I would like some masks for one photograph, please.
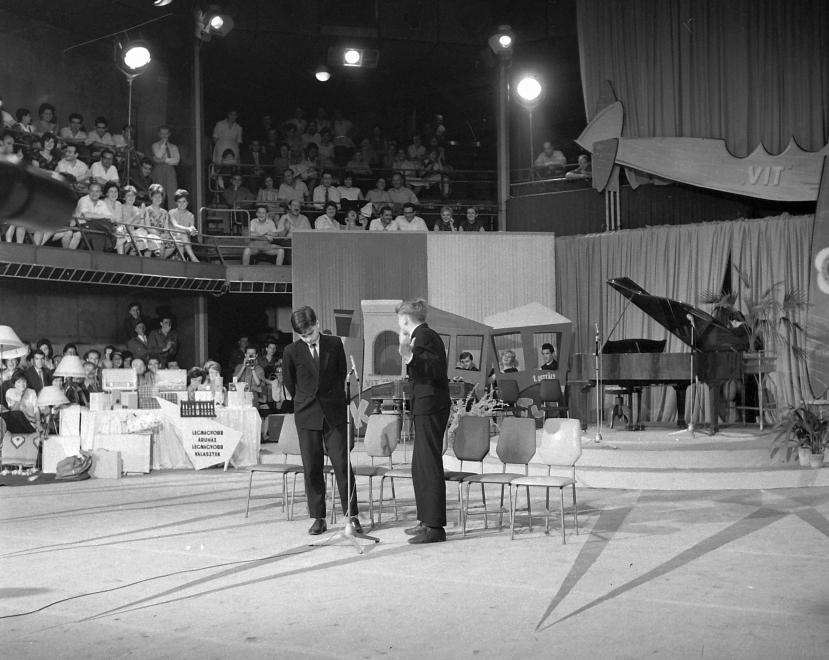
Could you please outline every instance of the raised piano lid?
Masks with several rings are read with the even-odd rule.
[[[608,284],[686,344],[692,346],[692,333],[694,339],[693,346],[700,351],[744,351],[748,349],[748,338],[746,334],[729,328],[719,322],[709,314],[688,304],[663,297],[651,295],[628,277],[609,279]],[[692,318],[695,326],[692,332]]]

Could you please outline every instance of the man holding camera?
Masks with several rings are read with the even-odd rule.
[[[245,349],[244,357],[242,363],[236,365],[233,371],[233,379],[238,382],[247,384],[246,391],[253,392],[254,405],[258,407],[265,384],[265,378],[263,368],[258,364],[257,355],[257,348],[252,345],[248,345]]]

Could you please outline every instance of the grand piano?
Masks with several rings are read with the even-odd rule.
[[[628,277],[609,279],[609,285],[691,348],[694,362],[694,374],[699,381],[707,385],[713,432],[718,432],[719,414],[719,388],[728,379],[741,379],[743,371],[743,353],[748,349],[749,343],[747,333],[727,327],[705,312],[690,305],[667,298],[651,295]],[[692,380],[691,353],[663,353],[665,342],[643,339],[626,339],[606,344],[607,352],[603,349],[600,356],[600,373],[602,384],[621,387],[632,392],[649,385],[661,384],[673,386],[676,392],[678,426],[684,426],[685,390]],[[573,386],[585,388],[596,385],[594,354],[574,354],[572,366],[568,379]]]

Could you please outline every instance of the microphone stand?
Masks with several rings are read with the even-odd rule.
[[[695,413],[695,393],[697,384],[696,380],[695,365],[695,331],[696,327],[694,319],[692,315],[688,313],[687,317],[691,326],[691,348],[690,355],[691,383],[690,414],[689,421],[687,428],[671,433],[671,435],[681,435],[688,432],[693,440],[695,437],[695,427],[694,423]]]
[[[599,327],[598,322],[595,325],[595,342],[594,365],[596,384],[596,415],[597,423],[596,434],[594,440],[595,443],[601,443],[602,440],[601,429],[603,421],[603,412],[601,403],[602,393],[601,370],[601,353]]]
[[[360,391],[360,380],[355,367],[353,365],[347,374],[345,384],[347,399],[347,491],[347,509],[343,529],[320,543],[310,545],[326,545],[344,540],[349,542],[358,550],[359,554],[364,554],[364,549],[357,539],[361,539],[379,543],[381,539],[356,531],[352,521],[352,487],[351,478],[352,472],[351,453],[353,442],[354,426],[355,422],[351,406],[351,376],[353,375],[358,385],[358,391]],[[356,498],[356,484],[354,489]]]

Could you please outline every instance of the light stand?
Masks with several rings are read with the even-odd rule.
[[[599,328],[599,324],[595,323],[595,340],[594,367],[596,383],[596,407],[597,427],[594,442],[599,444],[602,440],[601,429],[603,421],[603,412],[601,403],[602,393],[601,368],[601,349]]]
[[[691,326],[691,350],[690,354],[691,384],[690,415],[687,428],[672,433],[669,435],[682,435],[686,433],[690,433],[691,438],[695,439],[695,427],[694,423],[695,411],[695,394],[697,383],[695,368],[695,322],[692,315],[688,313],[687,317]]]
[[[361,539],[380,543],[379,538],[356,531],[352,522],[352,490],[351,477],[352,473],[351,452],[353,443],[354,419],[350,404],[351,400],[351,378],[353,374],[360,390],[360,379],[352,356],[350,360],[352,367],[346,376],[345,389],[346,387],[347,427],[347,510],[342,531],[335,534],[320,543],[310,545],[327,545],[335,542],[348,541],[358,550],[359,554],[364,554],[364,548],[357,540]],[[354,499],[356,499],[356,488]]]

